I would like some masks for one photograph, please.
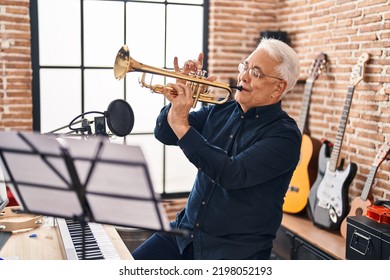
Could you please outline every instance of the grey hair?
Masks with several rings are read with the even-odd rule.
[[[281,78],[287,81],[287,86],[285,90],[282,95],[282,97],[295,86],[299,77],[300,73],[299,57],[295,51],[289,46],[285,43],[279,40],[271,38],[262,38],[256,49],[256,50],[261,49],[265,50],[271,57],[277,61],[282,62],[278,65],[277,71]]]

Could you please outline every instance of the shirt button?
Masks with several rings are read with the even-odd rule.
[[[196,228],[199,228],[200,226],[200,224],[198,223],[196,223]]]
[[[244,119],[244,116],[242,114],[240,118],[243,119]]]
[[[233,137],[233,135],[231,135],[228,137],[232,139]]]
[[[202,201],[201,204],[204,205],[207,203],[204,201]]]
[[[194,235],[192,233],[190,237],[193,238],[194,238]]]

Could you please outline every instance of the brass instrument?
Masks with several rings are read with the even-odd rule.
[[[156,74],[178,79],[185,80],[187,85],[192,89],[194,102],[192,107],[195,107],[198,101],[215,104],[222,104],[228,101],[231,97],[232,93],[232,89],[242,90],[241,86],[230,85],[218,82],[213,82],[205,80],[205,71],[201,70],[196,73],[191,73],[188,75],[161,69],[143,64],[130,57],[128,45],[124,45],[118,52],[115,60],[114,69],[114,74],[116,79],[120,80],[125,77],[127,73],[135,71],[144,73],[143,74],[139,84],[143,87],[149,88],[152,92],[161,93],[165,89],[172,95],[177,95],[176,91],[171,87],[160,85],[153,85],[145,83],[145,77],[146,73]],[[227,91],[227,95],[222,98],[217,98],[207,91],[208,86],[216,87]]]

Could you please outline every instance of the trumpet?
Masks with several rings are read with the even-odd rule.
[[[164,89],[166,91],[172,95],[177,95],[177,92],[171,87],[163,85],[153,85],[145,83],[145,77],[146,73],[159,75],[184,80],[193,92],[193,107],[195,107],[198,101],[215,104],[222,104],[231,99],[233,89],[243,90],[241,86],[230,85],[224,83],[207,81],[205,75],[206,71],[200,70],[195,73],[190,73],[188,75],[166,70],[143,64],[130,57],[129,49],[127,45],[123,45],[116,55],[114,67],[114,74],[116,79],[120,80],[124,78],[128,72],[144,72],[140,81],[140,86],[148,88],[153,92],[158,93],[162,93]],[[225,90],[227,92],[225,96],[219,99],[208,91],[209,86]]]

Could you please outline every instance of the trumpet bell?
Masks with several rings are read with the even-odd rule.
[[[114,69],[114,75],[116,79],[120,80],[124,78],[129,70],[130,66],[130,61],[131,59],[128,46],[124,44],[118,52],[115,60]]]

